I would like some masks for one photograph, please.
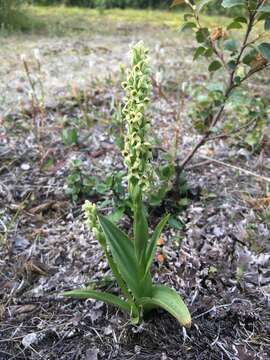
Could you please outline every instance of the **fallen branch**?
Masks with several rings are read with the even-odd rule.
[[[224,166],[228,167],[233,169],[251,176],[255,177],[259,179],[267,182],[270,183],[270,178],[263,176],[260,175],[251,171],[238,167],[234,165],[229,164],[225,162],[218,160],[212,158],[207,156],[199,156],[202,158],[218,164]]]

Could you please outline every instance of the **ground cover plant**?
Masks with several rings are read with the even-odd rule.
[[[212,132],[209,141],[199,148],[183,172],[177,173],[177,165],[195,146],[208,127],[195,126],[197,117],[202,120],[219,107],[224,89],[220,85],[225,78],[223,67],[214,72],[208,72],[209,64],[216,59],[202,56],[195,62],[193,57],[198,45],[193,33],[194,27],[180,33],[176,29],[184,24],[182,14],[158,11],[106,10],[102,14],[95,10],[60,7],[30,9],[46,26],[41,34],[40,28],[33,28],[32,33],[1,33],[0,71],[2,80],[0,84],[0,242],[0,358],[7,359],[186,359],[269,359],[269,204],[269,137],[267,120],[269,104],[269,72],[267,68],[255,74],[227,100],[218,133]],[[151,234],[162,217],[169,212],[171,216],[156,244],[157,251],[151,266],[152,282],[173,288],[184,299],[192,316],[192,326],[186,330],[167,312],[157,308],[141,317],[138,324],[130,323],[137,318],[128,305],[124,312],[99,300],[64,297],[60,294],[77,289],[111,294],[128,304],[112,272],[98,240],[85,224],[82,206],[86,198],[96,204],[97,214],[107,217],[132,239],[133,211],[128,192],[128,172],[123,160],[125,125],[121,116],[125,91],[120,87],[126,76],[122,70],[130,64],[127,54],[128,45],[142,39],[149,50],[152,88],[144,117],[152,122],[149,130],[152,159],[149,163],[154,183],[144,189],[143,203]],[[208,17],[200,15],[202,24],[212,32],[218,25],[235,38],[240,46],[246,25],[230,33],[226,28],[233,20],[218,16]],[[39,100],[33,105],[33,96],[24,63],[26,60]],[[151,187],[158,193],[161,186],[166,188],[159,199],[151,197]],[[40,63],[44,96],[40,97],[38,59]],[[182,195],[176,186],[176,174]],[[265,37],[256,44],[269,41]],[[262,21],[257,34],[263,30]],[[209,110],[203,114],[204,104]],[[222,49],[222,38],[217,48]],[[43,127],[40,121],[43,112]]]

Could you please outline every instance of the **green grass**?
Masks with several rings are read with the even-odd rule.
[[[117,31],[118,26],[125,27],[137,25],[155,27],[166,27],[174,30],[178,29],[183,21],[183,14],[179,12],[167,10],[140,10],[128,9],[124,10],[118,9],[101,10],[59,6],[44,7],[34,6],[30,6],[21,15],[29,20],[23,23],[22,30],[51,35],[62,35],[82,33],[91,33],[92,31],[104,33],[113,31]],[[202,22],[206,25],[226,23],[229,21],[225,17],[207,16],[203,16]]]
[[[31,17],[29,16],[28,12],[23,9],[9,9],[11,10],[7,12],[9,13],[3,13],[5,14],[0,13],[0,19],[1,29],[2,33],[10,33],[16,31],[28,31],[34,27],[38,26],[37,25],[36,21]]]

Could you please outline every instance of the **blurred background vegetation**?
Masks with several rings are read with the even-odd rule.
[[[0,21],[1,29],[16,30],[26,31],[38,28],[38,16],[38,7],[43,7],[45,8],[53,6],[61,6],[62,8],[75,7],[94,9],[101,11],[114,8],[123,9],[131,8],[136,9],[169,9],[171,2],[170,0],[0,0]],[[236,16],[240,15],[235,8],[227,10],[220,6],[221,0],[216,0],[208,5],[207,10],[208,15],[215,15]],[[176,12],[186,9],[184,3],[181,10],[181,7],[171,11]]]
[[[131,8],[163,7],[167,7],[169,2],[170,1],[158,0],[35,0],[31,2],[41,5],[49,5],[62,4],[68,6],[79,6],[93,8],[99,7],[108,8],[128,8],[133,7]]]

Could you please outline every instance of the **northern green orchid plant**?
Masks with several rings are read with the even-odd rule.
[[[164,309],[176,318],[183,327],[191,327],[191,316],[185,304],[176,291],[166,286],[154,284],[151,277],[150,270],[156,251],[157,242],[165,225],[169,219],[169,215],[165,215],[160,221],[150,236],[146,213],[143,203],[143,193],[150,184],[152,178],[151,163],[151,147],[146,140],[147,131],[150,125],[145,116],[145,110],[148,103],[151,88],[149,59],[144,44],[140,42],[131,49],[131,68],[128,73],[127,81],[122,84],[126,94],[124,100],[123,115],[126,122],[126,128],[125,145],[123,153],[125,164],[128,170],[128,190],[132,205],[133,219],[133,239],[131,239],[111,221],[97,211],[96,205],[86,201],[84,207],[86,223],[95,236],[104,252],[111,270],[122,292],[122,297],[88,288],[65,292],[64,296],[86,299],[90,298],[100,300],[116,306],[125,311],[129,312],[133,323],[138,323],[143,315],[152,310],[159,307]]]

